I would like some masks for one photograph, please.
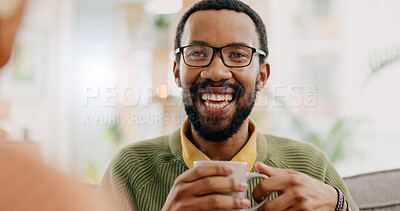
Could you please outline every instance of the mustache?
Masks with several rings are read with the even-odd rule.
[[[192,85],[190,88],[190,93],[193,94],[197,93],[200,89],[204,89],[208,87],[221,87],[230,88],[234,90],[235,90],[237,96],[239,96],[244,92],[244,88],[241,84],[237,83],[230,83],[226,81],[220,82],[216,82],[209,80],[207,80],[200,83]]]

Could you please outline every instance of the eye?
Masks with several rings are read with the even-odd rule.
[[[194,57],[207,57],[207,53],[204,51],[192,51],[188,53],[187,56]]]
[[[229,58],[236,59],[243,59],[248,58],[248,55],[241,52],[230,52],[229,56],[228,54]]]

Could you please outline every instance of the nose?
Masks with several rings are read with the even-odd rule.
[[[200,76],[205,79],[209,79],[213,81],[217,82],[229,79],[232,77],[232,72],[231,72],[229,67],[225,66],[225,65],[222,60],[221,55],[219,52],[215,52],[213,59],[210,64],[209,66],[205,67]]]

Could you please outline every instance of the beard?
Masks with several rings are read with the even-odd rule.
[[[253,109],[255,103],[257,92],[256,88],[259,81],[257,80],[251,94],[250,92],[246,98],[245,94],[244,87],[238,83],[234,83],[234,84],[226,82],[218,83],[212,82],[207,80],[201,83],[193,85],[190,89],[183,89],[183,100],[186,113],[192,126],[198,135],[203,139],[210,142],[224,142],[236,134]],[[234,89],[236,92],[235,97],[236,105],[236,109],[232,117],[215,115],[200,115],[196,106],[198,100],[198,90],[207,87],[228,87]]]

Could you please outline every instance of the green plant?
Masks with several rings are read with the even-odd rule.
[[[344,159],[347,153],[347,149],[351,143],[351,138],[355,131],[362,121],[360,118],[346,118],[340,117],[334,120],[328,131],[328,133],[316,132],[311,128],[307,124],[304,120],[296,115],[288,109],[286,102],[278,98],[274,98],[285,108],[285,113],[291,120],[294,126],[302,135],[302,139],[314,145],[326,153],[332,163],[337,163]],[[369,67],[370,75],[369,79],[381,71],[386,67],[392,64],[400,61],[400,47],[393,46],[395,47],[386,48],[372,53],[369,60]]]
[[[353,118],[347,118],[339,117],[333,121],[332,125],[329,127],[328,132],[317,132],[307,124],[307,123],[303,118],[299,117],[288,108],[287,103],[279,98],[275,98],[279,104],[283,106],[285,113],[290,120],[292,124],[294,129],[298,131],[300,135],[300,139],[312,144],[324,152],[330,160],[334,165],[344,159],[347,153],[347,148],[351,143],[351,139],[354,132],[361,121],[357,119]]]
[[[101,180],[101,178],[96,166],[94,163],[89,161],[86,166],[86,168],[83,173],[84,180],[92,184],[99,184]]]
[[[114,123],[107,125],[103,133],[103,139],[108,142],[117,144],[121,142],[122,142],[123,134],[123,133],[120,127],[117,123]]]
[[[168,28],[171,24],[171,20],[167,17],[169,16],[163,15],[157,15],[155,18],[155,22],[154,22],[156,27],[159,28],[164,29]]]
[[[343,118],[339,118],[335,120],[330,128],[328,133],[324,134],[320,133],[316,133],[310,130],[306,135],[307,139],[311,143],[326,153],[332,163],[336,163],[344,159],[347,153],[348,146],[351,142],[352,136],[356,127],[353,127],[359,125],[359,121],[350,119]]]
[[[400,61],[400,46],[395,46],[391,47],[388,47],[381,50],[377,50],[372,53],[371,54],[369,61],[370,76],[372,76],[381,71],[385,67],[398,61]]]

